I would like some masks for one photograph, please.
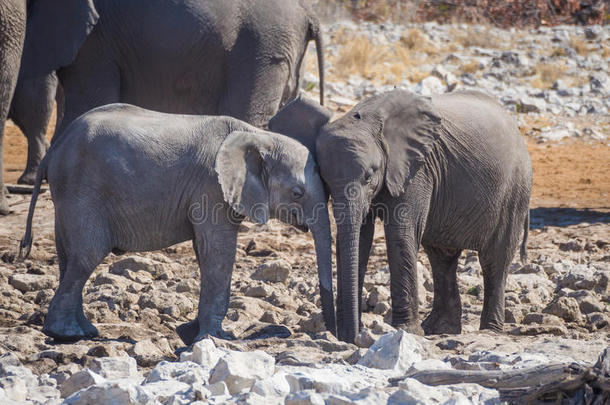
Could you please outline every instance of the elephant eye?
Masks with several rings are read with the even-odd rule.
[[[304,189],[298,186],[296,186],[292,188],[291,193],[293,199],[296,200],[300,199],[304,194]]]
[[[357,112],[352,116],[355,118],[359,120],[361,119],[361,116],[359,112]]]
[[[372,180],[372,172],[367,172],[366,174],[365,172],[364,180],[365,184],[370,184]]]

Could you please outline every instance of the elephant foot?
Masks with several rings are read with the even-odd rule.
[[[226,340],[234,340],[235,336],[231,333],[225,331],[220,327],[212,331],[200,331],[200,327],[197,317],[193,320],[179,325],[175,330],[185,345],[189,346],[198,341],[212,336]]]
[[[426,335],[445,334],[461,334],[461,316],[449,316],[448,314],[433,310],[423,322],[421,325]]]
[[[21,175],[17,181],[18,184],[33,185],[35,184],[36,177],[37,173],[35,169],[34,171],[29,170],[31,171],[26,171]]]
[[[195,342],[195,339],[199,333],[199,323],[197,317],[195,319],[189,322],[179,325],[176,329],[176,331],[183,343],[188,346]]]
[[[492,321],[487,321],[481,320],[480,326],[479,330],[488,330],[501,333],[502,331],[503,333],[503,328],[504,322]]]
[[[409,333],[421,336],[424,336],[424,331],[420,325],[416,323],[402,323],[398,324],[393,324],[391,325],[397,329],[401,329]]]
[[[71,316],[67,315],[61,316],[54,316],[49,313],[45,319],[42,331],[44,334],[58,341],[77,341],[77,340],[93,338],[99,335],[97,328],[83,316],[82,320],[77,316]]]

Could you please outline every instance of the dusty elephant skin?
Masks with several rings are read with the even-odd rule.
[[[316,42],[320,79],[320,99],[323,100],[323,53],[319,21],[311,9],[299,0],[259,0],[246,2],[235,0],[189,0],[182,2],[162,0],[98,0],[29,0],[28,5],[27,31],[23,42],[23,33],[13,29],[7,36],[11,42],[24,44],[16,102],[10,114],[28,137],[28,165],[19,182],[32,184],[37,166],[46,148],[42,134],[48,121],[54,93],[51,87],[55,70],[63,91],[56,134],[60,135],[70,122],[90,109],[110,103],[123,102],[162,112],[174,113],[226,115],[236,117],[256,126],[262,126],[282,105],[295,97],[302,79],[305,53],[310,39]],[[14,52],[17,59],[14,68],[19,69],[20,46]],[[37,97],[25,112],[24,103],[32,103],[32,86]],[[0,203],[6,205],[4,197],[0,195]],[[8,209],[4,206],[0,212],[6,214]],[[2,64],[12,68],[12,62]]]
[[[532,182],[531,164],[525,144],[513,119],[491,98],[479,92],[458,92],[425,98],[405,91],[396,90],[364,100],[338,120],[320,127],[329,114],[305,100],[297,99],[282,110],[269,122],[272,130],[290,134],[299,113],[311,124],[309,137],[316,140],[317,157],[323,179],[330,189],[338,232],[337,239],[338,279],[337,314],[338,337],[352,343],[358,331],[362,286],[372,242],[375,218],[380,217],[384,223],[389,263],[393,324],[417,333],[421,330],[417,318],[418,308],[417,251],[423,245],[431,263],[434,285],[433,310],[422,324],[426,334],[461,333],[461,304],[456,278],[457,263],[463,249],[478,250],[483,273],[485,297],[480,325],[481,329],[502,330],[504,322],[504,293],[508,268],[522,235],[521,256],[525,260],[525,246],[529,224],[528,208]],[[301,127],[299,137],[308,136]]]
[[[42,162],[37,177],[22,247],[28,254],[32,244],[31,226],[35,206],[42,178],[48,179],[55,208],[56,243],[60,273],[60,284],[49,306],[43,329],[43,333],[60,340],[71,340],[96,336],[98,331],[85,316],[82,307],[82,289],[94,269],[110,252],[151,251],[192,239],[201,272],[201,284],[196,333],[183,334],[188,345],[206,335],[226,336],[221,327],[229,305],[230,285],[235,257],[237,230],[245,216],[259,223],[275,218],[313,232],[317,257],[323,312],[328,329],[334,331],[335,319],[332,286],[331,237],[325,192],[313,158],[304,146],[282,135],[267,133],[233,118],[161,114],[122,103],[96,108],[70,125],[61,141],[54,144]]]

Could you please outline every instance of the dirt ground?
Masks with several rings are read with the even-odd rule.
[[[538,143],[528,137],[527,142],[534,170],[534,185],[531,203],[532,207],[564,207],[598,209],[610,209],[610,147],[606,142],[600,141],[586,142],[579,140],[572,140],[555,143],[548,142]],[[17,126],[9,120],[6,125],[4,142],[5,182],[10,183],[15,183],[25,167],[27,152],[27,141]],[[50,124],[48,132],[49,140],[54,127]],[[54,123],[55,117],[50,120]]]

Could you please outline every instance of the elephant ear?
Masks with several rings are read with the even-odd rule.
[[[272,137],[260,133],[235,131],[231,133],[225,138],[216,156],[215,168],[222,191],[224,199],[238,214],[246,216],[255,222],[262,224],[267,222],[269,218],[269,199],[267,187],[267,176],[266,163],[271,157],[273,146]]]
[[[433,108],[430,98],[420,96],[404,91],[393,91],[384,99],[379,111],[383,125],[382,138],[387,146],[388,160],[386,168],[386,186],[391,195],[395,197],[404,192],[406,186],[415,175],[432,149],[441,132],[441,118]]]
[[[328,123],[333,114],[331,110],[321,105],[317,102],[305,96],[301,93],[297,98],[284,106],[269,122],[268,127],[270,131],[276,132],[287,136],[298,141],[309,149],[310,153],[315,157],[316,145],[316,141],[321,127]]]
[[[28,15],[22,59],[21,75],[25,78],[40,77],[69,64],[73,61],[86,38],[97,22],[99,17],[92,0],[32,0],[28,10]]]

